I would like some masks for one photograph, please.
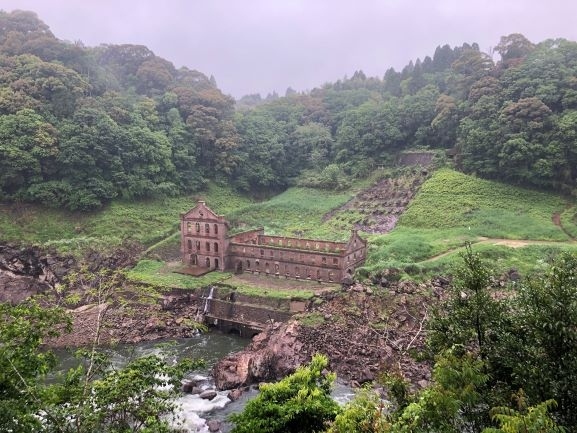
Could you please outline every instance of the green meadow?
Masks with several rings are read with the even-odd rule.
[[[554,195],[481,179],[447,169],[441,169],[433,174],[424,184],[399,221],[395,229],[389,234],[371,236],[368,258],[362,273],[367,274],[388,267],[394,267],[405,271],[407,277],[418,278],[444,272],[459,260],[459,254],[468,242],[494,266],[496,273],[513,268],[526,273],[539,266],[541,260],[545,260],[563,249],[574,249],[571,229],[577,231],[571,220],[575,213],[573,201]],[[534,241],[530,245],[513,247],[498,244],[500,239]],[[555,224],[552,216],[560,213],[563,228]]]
[[[403,271],[405,278],[426,278],[432,274],[444,272],[459,260],[459,254],[468,241],[492,263],[499,273],[513,268],[523,272],[539,267],[540,263],[564,249],[575,249],[574,239],[577,234],[577,210],[573,199],[476,178],[447,168],[435,172],[421,187],[391,233],[380,235],[365,235],[369,241],[369,252],[366,263],[358,275],[367,276],[384,268],[394,267]],[[269,234],[346,241],[353,223],[362,216],[354,209],[334,212],[328,220],[325,216],[349,201],[358,192],[376,178],[356,184],[346,191],[334,192],[298,187],[291,188],[269,200],[257,201],[238,194],[226,186],[210,184],[206,190],[188,197],[173,197],[135,202],[114,201],[98,212],[81,214],[28,205],[3,205],[0,209],[0,239],[7,241],[20,241],[54,248],[63,253],[81,253],[88,248],[113,249],[125,240],[135,240],[147,248],[147,257],[159,258],[164,256],[163,252],[178,252],[179,238],[178,234],[179,214],[191,208],[201,198],[217,213],[226,215],[234,232],[263,226]],[[162,263],[142,260],[129,274],[134,281],[144,281],[163,287],[194,287],[199,283],[213,283],[206,281],[188,282],[192,277],[166,272]],[[501,239],[533,242],[528,245],[522,243],[512,246],[502,245]]]

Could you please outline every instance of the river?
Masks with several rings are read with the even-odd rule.
[[[241,350],[249,344],[250,340],[229,334],[224,334],[217,331],[212,331],[189,338],[158,342],[149,342],[127,345],[119,345],[108,349],[113,365],[120,367],[124,365],[132,358],[152,354],[160,354],[171,357],[176,360],[185,358],[204,359],[206,363],[205,367],[191,373],[190,377],[200,382],[202,388],[213,388],[213,383],[210,374],[213,365],[220,359],[233,352]],[[251,387],[249,391],[244,393],[239,400],[232,402],[227,397],[228,391],[220,391],[213,400],[203,400],[196,395],[188,394],[184,395],[177,400],[180,407],[179,414],[188,432],[209,433],[206,421],[211,420],[217,420],[221,422],[221,432],[228,432],[232,426],[225,421],[229,414],[241,411],[249,399],[256,396],[258,392]],[[62,350],[55,351],[60,361],[57,373],[66,371],[78,363],[70,352]],[[352,388],[338,382],[332,395],[336,400],[343,403],[349,400],[353,394]]]

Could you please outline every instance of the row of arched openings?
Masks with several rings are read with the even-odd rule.
[[[219,251],[219,243],[214,241],[213,246],[213,251],[216,253],[220,252]],[[192,251],[193,245],[192,241],[193,240],[189,239],[187,241],[187,245],[188,251]],[[211,249],[211,243],[206,241],[205,246],[205,251],[210,253]],[[196,250],[200,252],[200,248],[201,244],[200,241],[196,241]]]

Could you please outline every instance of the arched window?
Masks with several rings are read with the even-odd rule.
[[[214,224],[214,234],[218,234],[218,225],[216,224]]]
[[[209,252],[210,252],[210,242],[206,242],[205,245],[206,251]]]
[[[200,223],[196,222],[198,223],[195,224],[196,232],[200,232]]]
[[[218,243],[216,241],[214,244],[214,252],[217,253],[218,253],[219,249],[218,247]]]
[[[187,222],[187,232],[190,233],[192,232],[192,224],[191,222]]]
[[[210,258],[207,257],[206,260],[206,267],[209,268],[210,268]]]
[[[205,226],[205,233],[208,234],[210,233],[210,227],[208,223],[206,223]]]
[[[200,241],[196,241],[196,250],[199,251],[200,251],[201,244]]]
[[[191,251],[192,249],[192,241],[193,240],[189,239],[187,241],[188,250]]]

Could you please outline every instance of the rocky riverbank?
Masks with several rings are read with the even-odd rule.
[[[408,379],[414,387],[424,387],[430,382],[431,366],[429,362],[415,360],[415,355],[424,348],[427,320],[431,304],[440,297],[448,281],[440,278],[425,284],[406,281],[376,289],[356,284],[344,292],[326,295],[323,303],[312,308],[308,313],[282,324],[275,324],[254,338],[251,344],[244,350],[223,359],[215,367],[213,372],[217,387],[221,389],[236,388],[263,381],[275,380],[293,372],[298,366],[308,362],[314,353],[320,352],[329,355],[331,367],[340,378],[359,384],[376,379],[383,372],[396,372]]]
[[[357,384],[373,380],[386,371],[395,371],[411,381],[415,386],[425,387],[430,379],[430,364],[416,360],[414,355],[424,348],[426,322],[430,306],[442,293],[449,281],[439,278],[427,284],[406,281],[393,283],[382,277],[371,287],[355,284],[342,291],[325,293],[319,301],[309,304],[309,310],[284,323],[275,323],[255,338],[246,350],[224,358],[214,367],[214,378],[219,389],[232,389],[263,381],[275,380],[289,374],[309,360],[314,353],[320,352],[329,355],[332,369],[342,378]],[[76,296],[75,304],[66,299],[72,319],[72,331],[48,342],[53,347],[89,345],[97,339],[102,345],[116,342],[131,343],[168,338],[188,337],[197,333],[197,320],[201,319],[203,299],[191,292],[159,293],[146,287],[137,287],[114,274],[117,280],[84,282],[84,287],[69,288],[66,297]],[[33,247],[25,248],[3,244],[0,248],[0,281],[2,301],[16,303],[31,295],[42,295],[54,301],[65,301],[58,288],[69,271],[81,268],[75,259],[49,254]],[[96,252],[90,259],[90,275],[100,275],[99,270],[129,266],[135,256],[130,249],[124,249],[102,258]],[[94,295],[87,294],[107,285],[113,288],[105,302],[96,302]]]
[[[72,257],[63,257],[42,250],[36,247],[29,246],[25,247],[14,244],[0,244],[0,292],[0,302],[16,304],[31,296],[41,294],[54,289],[62,280],[69,270],[75,266],[76,262]]]
[[[68,308],[72,324],[71,332],[62,331],[61,336],[46,343],[54,347],[91,345],[97,338],[102,345],[116,342],[131,343],[167,338],[188,337],[196,333],[200,299],[189,292],[174,292],[160,294],[144,287],[137,287],[125,281],[120,274],[113,271],[133,266],[140,250],[139,245],[127,245],[105,254],[95,251],[88,251],[83,259],[67,256],[33,246],[23,246],[15,244],[0,244],[0,302],[16,304],[33,297],[44,305],[60,305]],[[67,281],[71,274],[76,274],[72,280]]]

